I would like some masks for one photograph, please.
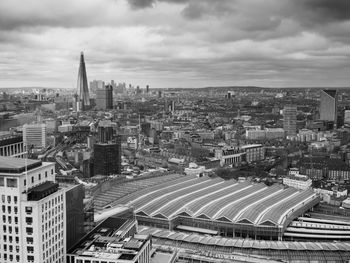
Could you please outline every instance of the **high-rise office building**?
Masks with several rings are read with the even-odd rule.
[[[148,95],[149,91],[149,85],[146,85],[146,92]]]
[[[284,106],[283,115],[283,128],[285,131],[287,136],[296,136],[297,130],[297,106],[293,105],[286,105]]]
[[[98,130],[98,141],[101,143],[106,143],[110,141],[112,141],[114,133],[113,124],[115,123],[110,123],[102,124],[104,123],[100,124],[99,123]]]
[[[97,109],[102,110],[114,109],[113,108],[113,86],[109,84],[107,85],[101,89],[96,90],[96,105]]]
[[[94,175],[104,175],[121,174],[121,144],[119,136],[116,143],[98,143],[94,145]]]
[[[36,148],[45,148],[46,146],[46,139],[47,129],[46,124],[27,124],[23,125],[23,137],[24,145],[29,149],[33,147]]]
[[[97,93],[95,92],[99,89],[103,89],[105,86],[105,85],[104,81],[100,80],[94,80],[90,82],[90,92],[94,93],[95,94]]]
[[[81,107],[83,111],[84,110],[89,106],[90,106],[90,100],[88,84],[86,70],[83,51],[82,53],[81,51],[80,59],[80,63],[78,75],[77,88],[79,96],[79,99],[81,103]]]
[[[16,262],[25,263],[45,263],[47,262],[64,263],[66,250],[65,195],[64,189],[60,189],[55,181],[55,164],[36,160],[6,157],[0,157],[0,203],[1,207],[0,212],[0,227],[1,231],[0,242],[0,263]]]
[[[322,90],[320,94],[320,105],[319,109],[320,115],[320,120],[334,122],[335,127],[336,126],[337,120],[337,91],[335,90]]]

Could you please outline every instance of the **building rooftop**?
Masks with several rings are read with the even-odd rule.
[[[79,256],[85,256],[94,258],[105,259],[133,260],[138,254],[145,244],[150,239],[149,235],[141,235],[135,234],[132,236],[126,236],[126,232],[129,232],[129,228],[136,224],[136,221],[132,218],[109,217],[92,230],[92,231],[80,240],[79,243],[72,248],[69,253]]]
[[[262,147],[262,144],[248,144],[250,145],[245,145],[241,146],[241,149],[247,149],[251,148]]]
[[[0,134],[0,147],[3,146],[16,143],[22,142],[23,140],[22,136],[14,135],[12,135],[7,133],[5,134]]]
[[[27,159],[8,157],[4,157],[0,156],[0,172],[5,173],[21,173],[25,171],[26,169],[29,170],[39,167],[42,165],[42,161],[40,160]]]
[[[57,191],[58,189],[58,184],[50,181],[47,181],[43,183],[32,188],[28,191],[28,200],[31,201],[36,200],[34,201],[40,200],[53,193]]]

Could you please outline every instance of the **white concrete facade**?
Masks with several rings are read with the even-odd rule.
[[[0,228],[2,232],[0,236],[0,263],[16,262],[25,263],[31,262],[36,263],[65,263],[65,256],[66,250],[65,243],[65,196],[63,188],[46,195],[38,200],[29,197],[29,191],[35,187],[39,187],[46,182],[54,182],[55,178],[55,163],[42,163],[41,165],[26,171],[16,173],[0,171]]]

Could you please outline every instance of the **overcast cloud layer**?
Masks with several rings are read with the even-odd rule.
[[[228,85],[254,85],[270,87],[297,86],[350,86],[350,0],[344,0],[128,0],[25,0],[0,0],[0,87],[37,86],[62,87],[75,88],[79,63],[79,51],[84,51],[89,82],[94,79],[131,83],[142,86],[148,84],[155,88],[178,87],[194,87]]]

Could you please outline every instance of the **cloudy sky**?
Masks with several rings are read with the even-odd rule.
[[[155,88],[178,87],[195,87],[227,85],[254,85],[270,87],[303,86],[350,86],[350,0],[58,0],[0,0],[0,87],[39,86],[76,88],[80,51],[84,51],[88,77],[89,81],[95,79],[112,80],[143,86],[147,84]]]

